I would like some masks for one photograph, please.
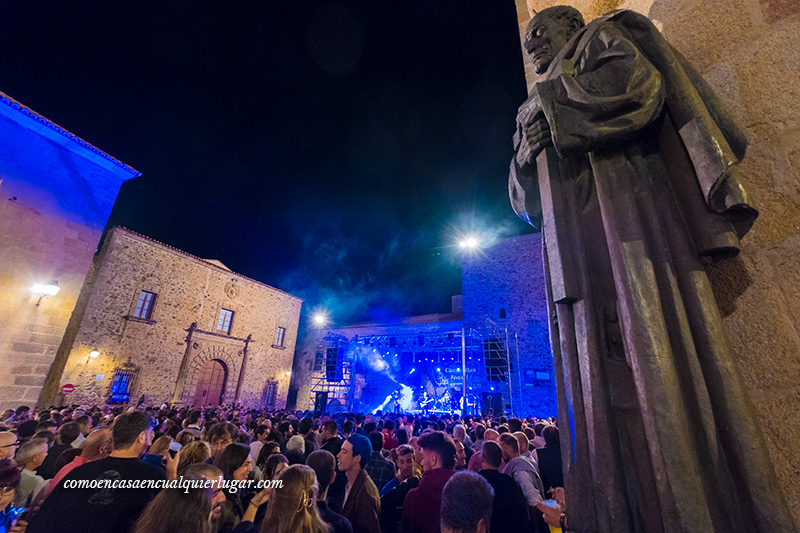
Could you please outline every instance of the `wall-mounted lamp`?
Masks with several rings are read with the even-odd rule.
[[[60,288],[57,281],[54,281],[49,284],[37,284],[30,288],[32,293],[40,297],[39,298],[36,305],[37,307],[41,304],[42,299],[51,296],[55,296],[59,292]]]
[[[98,349],[97,351],[96,349],[89,352],[89,357],[94,358],[96,358],[100,355]]]
[[[286,377],[290,377],[291,375],[291,371],[286,371],[285,374]]]

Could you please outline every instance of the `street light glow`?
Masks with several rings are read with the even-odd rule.
[[[318,312],[313,315],[313,321],[316,327],[324,327],[328,322],[328,318],[326,314],[322,312]]]
[[[469,236],[462,239],[459,243],[460,248],[467,250],[474,250],[478,248],[480,244],[478,238],[473,236]]]

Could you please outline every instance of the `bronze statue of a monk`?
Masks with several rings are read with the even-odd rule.
[[[511,203],[520,217],[542,229],[564,463],[569,529],[580,532],[783,532],[797,530],[776,479],[755,415],[724,335],[721,319],[702,261],[722,259],[739,253],[739,241],[757,218],[737,175],[737,164],[744,155],[747,141],[713,91],[645,17],[631,11],[615,11],[585,25],[578,10],[561,5],[538,13],[528,27],[524,46],[541,79],[519,111],[510,179]]]

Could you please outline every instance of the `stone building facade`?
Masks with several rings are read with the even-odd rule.
[[[735,0],[725,4],[704,0],[574,0],[569,3],[582,12],[587,22],[613,9],[632,9],[649,17],[666,37],[698,70],[727,105],[750,141],[746,156],[739,168],[754,205],[761,213],[750,233],[743,239],[739,257],[717,263],[707,269],[716,296],[729,342],[757,411],[767,446],[796,521],[800,524],[800,454],[796,452],[800,429],[800,310],[800,200],[800,38],[800,2],[792,0]],[[528,23],[536,11],[565,2],[549,0],[516,0],[521,43]],[[531,66],[525,63],[525,74],[529,88],[537,80]]]
[[[555,386],[548,330],[540,234],[531,234],[500,240],[474,254],[465,254],[462,260],[462,295],[454,297],[452,313],[407,317],[393,322],[361,324],[318,330],[300,350],[295,365],[295,383],[299,383],[298,408],[314,408],[316,392],[327,393],[326,402],[336,397],[344,409],[351,407],[350,394],[355,409],[370,410],[386,396],[384,391],[366,402],[361,396],[370,397],[370,389],[392,386],[390,382],[379,384],[386,377],[419,387],[419,376],[409,375],[410,368],[430,373],[430,380],[443,385],[435,390],[438,396],[447,388],[456,389],[452,395],[461,395],[462,330],[464,332],[468,391],[475,403],[474,412],[486,411],[493,398],[498,402],[493,408],[520,415],[556,416]],[[342,380],[333,382],[326,379],[326,354],[331,349],[350,356],[343,360]],[[356,367],[367,370],[365,374],[349,377],[353,352],[363,359]],[[388,366],[378,371],[368,369],[369,364],[378,369],[373,353],[379,354]]]
[[[126,181],[138,176],[139,172],[89,144],[5,94],[0,93],[0,242],[0,409],[14,408],[22,404],[33,406],[37,400],[66,328],[102,233],[121,186]],[[59,293],[41,299],[31,291],[32,287],[57,282]]]
[[[201,259],[123,228],[115,227],[108,232],[89,272],[56,362],[51,369],[51,377],[58,386],[44,392],[40,403],[44,405],[61,402],[87,404],[120,403],[159,405],[170,402],[179,406],[197,406],[243,404],[248,407],[284,407],[288,388],[302,299],[232,272],[219,261]],[[59,392],[64,384],[74,385],[74,391],[66,398]]]
[[[472,329],[493,329],[502,340],[507,336],[510,349],[517,354],[518,368],[513,372],[511,390],[518,413],[542,416],[556,416],[555,387],[546,308],[546,289],[542,259],[541,234],[536,233],[500,240],[484,253],[465,256],[462,261],[462,284],[464,325]]]

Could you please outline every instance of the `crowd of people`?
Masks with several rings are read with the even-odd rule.
[[[556,420],[447,415],[443,416],[272,411],[235,408],[177,409],[164,405],[160,409],[54,408],[33,412],[23,405],[0,416],[0,533],[80,532],[187,533],[279,533],[548,532],[550,526],[567,529],[559,436]]]

